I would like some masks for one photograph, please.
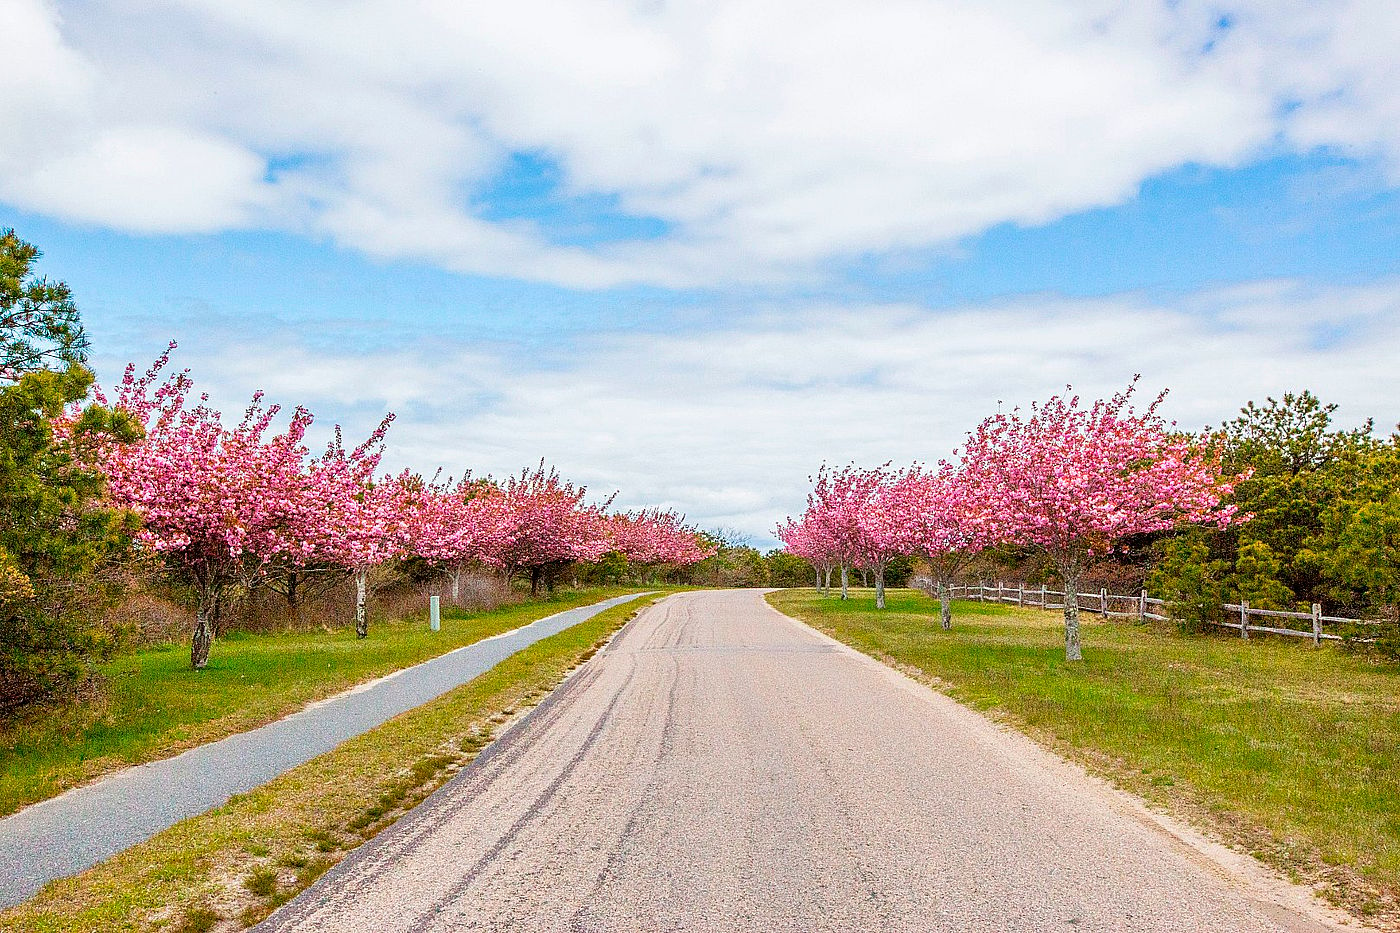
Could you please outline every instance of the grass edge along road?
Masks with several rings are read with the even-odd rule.
[[[477,678],[212,811],[180,823],[77,876],[52,882],[31,900],[0,914],[0,930],[30,933],[77,933],[83,931],[165,930],[180,933],[241,929],[253,925],[316,879],[351,850],[390,825],[475,758],[504,724],[539,702],[641,610],[667,595],[663,593],[613,608],[520,651]]]
[[[99,694],[78,704],[57,704],[34,710],[0,729],[0,817],[124,767],[169,757],[193,747],[256,728],[359,685],[558,612],[595,603],[612,596],[649,589],[645,587],[609,587],[557,591],[551,598],[529,600],[482,611],[444,610],[441,631],[430,633],[424,617],[375,623],[367,639],[356,639],[352,629],[258,634],[235,633],[218,641],[209,667],[200,672],[189,669],[187,645],[168,645],[119,655],[101,666]]]
[[[1250,854],[1369,922],[1400,926],[1400,670],[1329,646],[1317,649],[1282,639],[1239,640],[1221,636],[1180,636],[1164,627],[1085,620],[1085,661],[1064,662],[1060,613],[971,602],[955,603],[952,632],[942,632],[936,620],[937,602],[917,590],[891,591],[887,611],[875,610],[869,591],[856,591],[847,602],[807,590],[780,590],[767,596],[772,606],[996,719],[1159,807]]]

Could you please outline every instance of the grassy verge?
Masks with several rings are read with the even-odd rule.
[[[820,597],[810,590],[786,590],[768,596],[773,606],[934,685],[966,704],[997,717],[1133,792],[1211,831],[1355,912],[1382,921],[1400,921],[1400,669],[1328,647],[1317,649],[1288,640],[1182,637],[1168,630],[1128,623],[1085,622],[1084,662],[1065,663],[1060,614],[969,602],[955,604],[953,631],[943,632],[933,619],[937,603],[916,591],[894,591],[885,612],[876,611],[868,592],[847,601]]]
[[[0,816],[119,768],[176,754],[185,749],[270,722],[313,702],[361,683],[562,610],[592,603],[636,588],[560,590],[552,597],[479,612],[445,611],[440,633],[430,632],[422,619],[372,625],[369,638],[357,641],[352,630],[251,635],[235,634],[219,640],[206,671],[190,671],[187,645],[175,645],[123,655],[103,666],[96,695],[79,703],[42,708],[0,727]]]
[[[539,702],[567,673],[588,658],[649,599],[616,607],[521,651],[478,678],[202,816],[187,820],[75,877],[50,883],[34,899],[0,914],[0,931],[39,933],[146,930],[191,931],[236,930],[251,926],[310,883],[356,846],[379,832],[441,785],[491,740],[492,732],[520,710]]]

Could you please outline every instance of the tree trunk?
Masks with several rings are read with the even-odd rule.
[[[532,567],[530,571],[531,587],[531,596],[534,597],[538,596],[539,586],[541,575],[541,568],[537,567]]]
[[[295,570],[289,570],[286,575],[285,594],[285,600],[290,611],[294,617],[296,616],[299,602],[298,591],[300,580],[299,573]]]
[[[1079,613],[1077,589],[1078,577],[1075,571],[1062,569],[1061,576],[1065,591],[1064,613],[1065,627],[1066,661],[1082,661],[1079,627]]]
[[[821,591],[822,576],[820,569],[816,569],[816,589],[819,595]]]
[[[840,568],[841,590],[841,599],[845,600],[849,598],[848,590],[849,578],[849,567],[843,562]]]
[[[876,600],[876,608],[882,610],[886,608],[884,569],[884,565],[880,564],[874,570],[875,578]]]
[[[368,624],[366,606],[367,570],[361,569],[355,572],[356,597],[355,624],[357,638],[366,638],[368,633]]]
[[[191,667],[195,670],[205,669],[209,659],[217,623],[218,605],[218,598],[206,589],[200,592],[191,646]]]
[[[947,631],[951,629],[951,609],[950,588],[946,581],[941,580],[937,583],[940,605],[940,614],[941,626],[943,630]]]
[[[868,588],[869,584],[867,569],[862,567],[859,571],[860,572],[862,588]]]

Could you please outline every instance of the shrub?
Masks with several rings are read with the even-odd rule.
[[[1163,555],[1149,578],[1149,588],[1166,601],[1169,614],[1180,631],[1187,633],[1201,632],[1208,624],[1221,620],[1224,591],[1222,579],[1226,565],[1225,561],[1211,560],[1208,545],[1202,533],[1194,532],[1165,541],[1162,547]]]

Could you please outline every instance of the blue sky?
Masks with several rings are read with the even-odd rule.
[[[14,0],[0,48],[25,78],[0,91],[0,221],[45,250],[44,271],[73,285],[93,337],[100,377],[180,341],[179,359],[220,402],[237,407],[256,387],[358,431],[392,407],[391,465],[501,473],[545,457],[624,504],[677,506],[701,524],[737,526],[767,544],[772,523],[800,505],[806,476],[820,461],[937,459],[996,402],[1026,403],[1066,384],[1109,393],[1134,373],[1173,390],[1169,409],[1189,427],[1223,419],[1247,399],[1309,386],[1341,404],[1344,417],[1400,421],[1400,114],[1400,12],[1382,2],[1163,4],[1126,10],[1111,2],[831,3],[812,15],[789,3],[646,7],[537,1],[498,11],[367,4],[335,13],[297,3],[163,0],[135,10],[47,0]]]

